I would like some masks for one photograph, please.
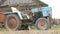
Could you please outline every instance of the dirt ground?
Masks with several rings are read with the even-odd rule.
[[[34,29],[28,30],[23,30],[13,31],[9,31],[5,28],[0,28],[0,34],[60,34],[60,27],[56,28],[55,26],[54,28],[52,28],[48,30],[38,30]]]
[[[60,34],[60,31],[52,30],[23,30],[19,31],[0,31],[0,34]]]

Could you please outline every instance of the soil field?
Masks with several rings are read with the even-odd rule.
[[[56,30],[23,30],[19,31],[0,31],[0,34],[60,34],[60,31]]]
[[[0,28],[0,34],[60,34],[60,26],[58,27],[54,27],[50,29],[46,30],[39,30],[35,29],[35,27],[32,28],[34,29],[28,30],[23,30],[13,31],[9,31],[5,28]]]

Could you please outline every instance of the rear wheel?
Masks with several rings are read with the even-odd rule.
[[[45,30],[49,28],[50,26],[49,20],[45,18],[40,18],[36,21],[35,25],[37,28],[37,29],[41,30]]]
[[[9,14],[11,15],[7,15],[5,23],[5,27],[9,30],[14,30],[19,29],[17,28],[21,26],[19,26],[21,22],[18,18],[17,15],[13,14]]]

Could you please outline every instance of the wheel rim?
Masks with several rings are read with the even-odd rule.
[[[45,21],[40,21],[40,25],[43,27],[45,25]]]
[[[12,29],[16,28],[17,24],[17,22],[16,18],[12,17],[9,17],[8,19],[8,23],[7,24],[8,28]]]
[[[46,29],[47,24],[45,20],[40,20],[38,23],[38,27],[43,30],[44,29]]]

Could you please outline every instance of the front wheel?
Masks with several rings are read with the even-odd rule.
[[[17,16],[18,15],[12,14],[8,14],[10,15],[7,15],[5,23],[5,27],[9,30],[14,30],[18,29],[19,26],[21,22]]]
[[[39,20],[38,18],[35,24],[35,26],[38,28],[36,29],[42,30],[46,30],[50,27],[50,23],[48,19],[44,18],[39,18]]]

